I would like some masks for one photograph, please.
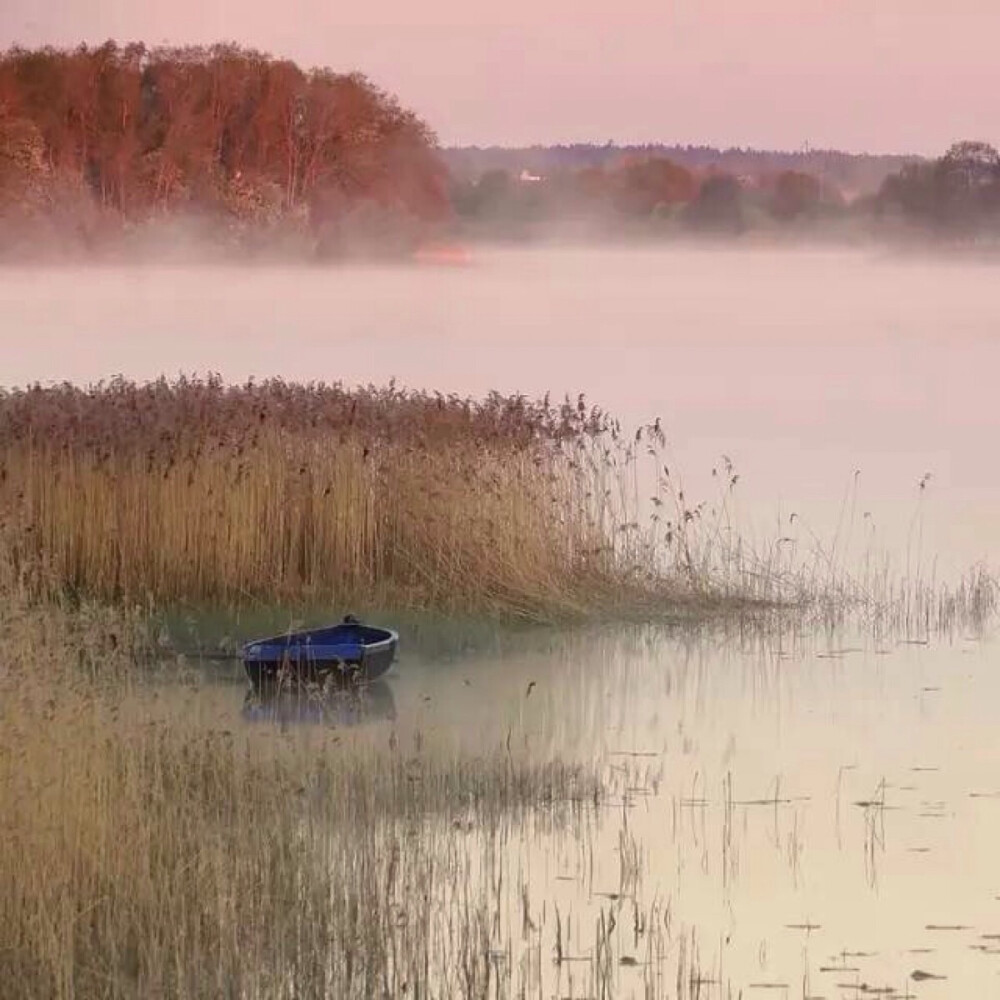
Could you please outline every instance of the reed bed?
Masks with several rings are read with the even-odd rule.
[[[590,771],[552,761],[529,762],[501,746],[467,758],[424,743],[322,730],[289,738],[276,729],[227,730],[161,705],[149,690],[135,686],[133,654],[145,641],[137,625],[114,612],[32,604],[15,587],[4,585],[0,621],[0,997],[18,1000],[105,997],[485,996],[490,980],[490,893],[468,891],[467,869],[531,814],[551,823],[576,823],[601,795],[599,781]],[[471,828],[481,837],[480,854],[467,845]]]
[[[736,995],[712,940],[702,953],[696,930],[674,924],[672,900],[645,891],[649,845],[638,842],[630,827],[628,804],[660,784],[663,764],[616,759],[611,767],[530,756],[519,738],[466,755],[403,724],[361,732],[320,728],[287,733],[276,727],[238,727],[205,710],[198,690],[181,706],[147,682],[148,622],[143,615],[83,602],[38,602],[24,574],[0,557],[0,1000],[219,996],[266,1000],[307,996],[467,998],[550,996],[712,998]],[[530,853],[562,857],[578,881],[557,894],[532,882]],[[726,779],[723,858],[731,835],[732,785]],[[618,879],[609,881],[608,858],[617,859]],[[604,871],[595,884],[595,855]]]
[[[913,571],[896,572],[888,555],[870,548],[849,560],[835,537],[826,544],[796,527],[758,545],[741,533],[734,497],[738,476],[727,458],[718,466],[718,495],[693,503],[667,457],[667,444],[659,420],[625,434],[616,421],[581,398],[559,402],[493,394],[480,401],[387,387],[262,382],[230,387],[217,378],[181,379],[137,385],[120,379],[85,389],[68,385],[0,392],[0,543],[38,595],[71,594],[131,605],[288,605],[427,612],[553,622],[596,617],[652,617],[687,620],[796,610],[835,624],[847,615],[860,616],[877,629],[935,631],[990,617],[997,607],[997,578],[982,567],[947,585]]]
[[[526,854],[559,844],[579,866],[595,852],[603,817],[621,812],[613,801],[641,779],[635,768],[611,780],[602,767],[527,758],[513,741],[470,757],[398,728],[361,733],[320,728],[286,733],[276,727],[223,728],[216,717],[199,717],[193,692],[190,711],[163,702],[136,663],[147,641],[142,619],[99,606],[40,604],[21,588],[0,559],[0,996],[4,1000],[135,1000],[139,998],[273,1000],[328,996],[356,1000],[374,997],[469,998],[564,996],[708,997],[694,930],[673,928],[669,900],[639,898],[642,856],[626,823],[620,836],[620,890],[616,901],[594,905],[594,885],[581,880],[576,901],[539,895]]]
[[[638,599],[660,602],[685,589],[682,580],[651,573],[634,540],[617,452],[624,449],[618,429],[604,414],[579,400],[558,405],[495,395],[479,401],[386,388],[288,384],[278,381],[231,387],[217,379],[181,380],[139,386],[119,380],[84,390],[70,386],[9,392],[0,395],[0,507],[5,511],[7,544],[22,565],[46,567],[41,584],[109,600],[218,602],[320,600],[336,604],[489,613],[525,618],[564,618]]]

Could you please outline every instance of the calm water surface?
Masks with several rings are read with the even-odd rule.
[[[410,739],[417,732],[476,750],[515,740],[531,752],[599,761],[617,789],[587,845],[553,831],[533,830],[510,846],[510,922],[496,944],[544,956],[545,995],[571,995],[571,963],[553,968],[555,906],[576,916],[564,947],[586,955],[600,915],[616,914],[614,979],[621,996],[641,995],[643,967],[619,963],[641,951],[632,939],[635,912],[655,914],[662,931],[665,982],[683,961],[701,972],[669,995],[827,997],[987,997],[1000,991],[1000,744],[996,736],[1000,650],[993,638],[957,635],[922,646],[861,638],[759,635],[686,638],[627,628],[580,636],[505,636],[489,649],[441,655],[403,635],[403,658],[366,713],[344,708],[318,723]],[[450,391],[583,392],[630,423],[662,416],[693,495],[710,491],[710,468],[726,453],[742,473],[737,502],[747,531],[782,534],[793,511],[815,536],[863,547],[871,537],[929,575],[1000,556],[1000,468],[992,452],[1000,427],[994,382],[1000,367],[1000,299],[995,268],[839,253],[542,250],[485,252],[465,269],[193,269],[0,271],[0,379],[5,384],[217,371],[223,375],[401,383]],[[213,726],[274,724],[245,718],[241,681],[168,695]]]
[[[490,650],[448,655],[409,650],[363,708],[280,720],[291,739],[321,724],[409,744],[412,739],[481,753],[511,743],[519,752],[597,762],[612,782],[612,794],[586,838],[550,829],[526,829],[505,846],[505,924],[495,929],[494,945],[514,956],[512,986],[544,982],[547,991],[570,996],[574,965],[555,966],[557,906],[564,922],[564,952],[585,960],[592,953],[596,921],[614,913],[615,996],[643,996],[647,938],[633,935],[636,912],[662,922],[657,966],[670,983],[680,963],[700,980],[686,995],[710,998],[757,994],[793,997],[986,997],[1000,987],[1000,755],[995,719],[1000,690],[997,643],[989,637],[960,636],[933,645],[809,635],[677,636],[647,627],[571,635],[499,636]],[[244,685],[215,679],[193,694],[175,689],[179,710],[201,712],[208,726],[274,725],[244,712]],[[534,926],[528,934],[521,925],[525,906]]]

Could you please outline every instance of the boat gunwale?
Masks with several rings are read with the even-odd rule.
[[[244,663],[278,663],[288,657],[298,661],[318,663],[340,660],[362,662],[369,658],[394,651],[398,644],[398,633],[391,629],[359,623],[340,623],[334,625],[263,638],[246,644],[240,649]],[[373,642],[332,642],[312,644],[312,634],[342,627],[367,629],[381,633],[385,636]],[[354,656],[335,651],[348,648]],[[276,653],[280,654],[277,658],[268,654]]]

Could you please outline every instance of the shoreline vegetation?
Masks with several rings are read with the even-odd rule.
[[[22,1000],[69,1000],[101,997],[314,996],[486,995],[496,971],[489,950],[507,942],[490,928],[504,896],[491,884],[468,883],[469,876],[501,864],[502,848],[530,821],[585,830],[605,794],[597,766],[566,764],[502,745],[465,755],[403,728],[396,737],[321,727],[290,740],[272,726],[223,730],[192,693],[184,711],[162,704],[136,681],[136,658],[121,611],[92,607],[72,611],[31,601],[0,566],[0,927],[0,997]],[[498,867],[500,881],[513,873]]]
[[[718,495],[698,503],[686,496],[659,420],[631,431],[581,397],[559,401],[493,394],[480,400],[398,388],[280,381],[227,385],[218,376],[136,384],[120,378],[86,388],[64,385],[0,391],[0,545],[22,587],[40,600],[90,600],[162,613],[172,608],[235,609],[339,607],[357,612],[547,625],[634,620],[692,624],[791,613],[833,624],[852,616],[875,627],[925,634],[987,619],[997,607],[997,580],[982,566],[952,584],[897,572],[890,557],[870,546],[857,560],[811,536],[750,543],[735,520],[733,497],[739,477],[726,459],[713,471]]]
[[[268,382],[227,387],[218,379],[183,379],[138,385],[120,380],[86,389],[64,386],[13,391],[0,394],[0,494],[7,551],[32,592],[158,606],[179,602],[209,605],[318,602],[357,609],[386,608],[542,622],[633,615],[696,617],[731,604],[764,604],[772,595],[713,572],[695,539],[697,513],[684,508],[641,524],[637,477],[640,450],[650,457],[666,443],[658,422],[627,436],[613,419],[581,398],[555,403],[494,395],[479,401],[395,388]]]
[[[614,242],[701,238],[740,243],[885,245],[991,252],[1000,247],[1000,154],[985,142],[958,142],[938,159],[852,155],[828,151],[793,153],[672,147],[583,146],[516,149],[440,148],[431,127],[361,74],[310,69],[232,44],[181,48],[109,43],[69,50],[14,48],[0,54],[0,260],[9,262],[187,260],[331,261],[353,259],[461,263],[474,242],[563,240]]]

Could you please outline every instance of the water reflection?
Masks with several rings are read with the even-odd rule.
[[[663,906],[673,924],[664,942],[664,968],[681,963],[680,941],[698,939],[697,987],[685,986],[691,996],[725,997],[741,990],[815,996],[986,996],[1000,979],[995,953],[1000,927],[1000,856],[994,848],[1000,834],[1000,747],[995,738],[995,705],[1000,694],[995,643],[958,635],[919,646],[878,636],[748,630],[739,635],[685,633],[638,627],[540,638],[534,651],[519,642],[442,665],[436,658],[411,655],[396,680],[400,722],[478,748],[509,744],[527,753],[604,761],[612,786],[601,826],[586,843],[547,836],[514,844],[508,870],[531,873],[512,883],[509,913],[531,909],[541,951],[567,947],[552,912],[573,913],[573,955],[591,955],[597,946],[581,929],[615,918],[614,953],[635,957],[637,945],[619,936]],[[627,996],[625,961],[616,973]]]
[[[354,726],[385,719],[393,733],[371,733],[416,755],[433,751],[598,762],[609,788],[592,826],[558,829],[540,822],[498,842],[493,830],[449,831],[449,850],[475,859],[479,836],[497,868],[483,871],[483,890],[498,914],[490,946],[506,954],[511,995],[602,995],[589,987],[593,962],[611,957],[615,996],[726,998],[739,995],[886,997],[986,996],[1000,980],[1000,743],[996,740],[995,707],[1000,697],[996,639],[956,634],[919,646],[878,636],[748,626],[696,632],[643,626],[451,636],[408,641],[390,681],[324,699],[294,693],[264,701],[250,693],[242,707],[243,720],[263,726]],[[211,727],[240,706],[230,680],[179,700],[180,711],[201,711]],[[661,985],[645,994],[650,977]]]
[[[362,687],[329,691],[290,690],[271,693],[262,692],[252,689],[246,693],[242,710],[242,718],[249,723],[267,723],[285,728],[292,725],[320,725],[332,727],[356,726],[379,720],[396,720],[396,708],[392,690],[388,683],[379,681]]]

